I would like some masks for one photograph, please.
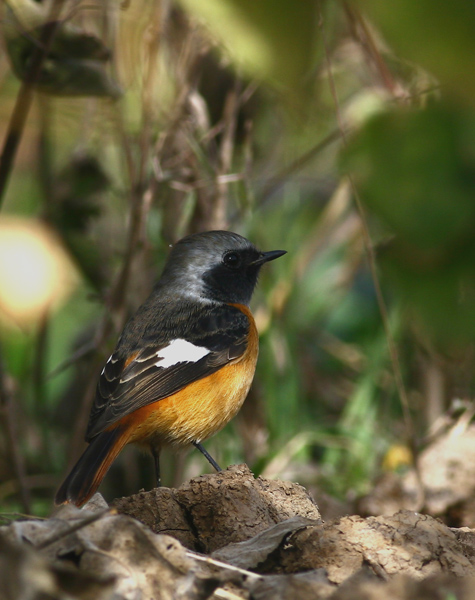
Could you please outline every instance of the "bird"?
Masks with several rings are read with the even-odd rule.
[[[194,445],[217,471],[222,470],[201,443],[221,429],[237,414],[247,396],[254,376],[258,354],[258,332],[249,306],[261,267],[287,253],[282,250],[262,252],[248,240],[235,232],[216,230],[190,234],[172,245],[161,276],[150,295],[126,324],[114,350],[100,374],[85,436],[88,445],[56,493],[55,505],[74,504],[80,508],[95,493],[111,465],[126,444],[132,443],[150,450],[154,460],[157,487],[161,486],[160,467],[160,452],[164,446],[183,447]]]

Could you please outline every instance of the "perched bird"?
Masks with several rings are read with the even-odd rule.
[[[211,231],[187,236],[173,246],[161,277],[150,296],[127,323],[115,349],[105,365],[100,376],[86,434],[88,446],[59,489],[55,498],[56,505],[71,502],[81,507],[97,489],[113,461],[126,444],[133,443],[148,446],[154,457],[158,487],[160,483],[159,453],[164,445],[181,446],[192,444],[200,450],[216,470],[221,469],[200,443],[225,426],[238,412],[247,395],[253,379],[258,353],[258,333],[249,305],[262,265],[283,255],[286,251],[261,252],[248,240],[235,233],[224,231]]]

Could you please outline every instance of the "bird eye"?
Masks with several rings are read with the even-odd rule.
[[[232,269],[234,269],[238,268],[241,264],[241,259],[239,255],[235,252],[229,252],[224,255],[223,260],[224,265]]]

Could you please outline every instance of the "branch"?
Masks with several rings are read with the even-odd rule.
[[[33,99],[35,85],[39,79],[42,65],[50,49],[55,33],[60,25],[59,16],[63,7],[64,0],[54,0],[38,43],[32,54],[31,64],[25,75],[17,97],[14,109],[11,117],[0,160],[0,208],[4,198],[8,183],[13,167],[16,154],[23,132],[26,121]]]

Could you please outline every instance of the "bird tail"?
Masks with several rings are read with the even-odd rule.
[[[55,505],[72,503],[79,507],[83,505],[96,491],[116,457],[128,441],[129,437],[123,427],[118,427],[103,432],[94,437],[58,490],[55,497]]]

